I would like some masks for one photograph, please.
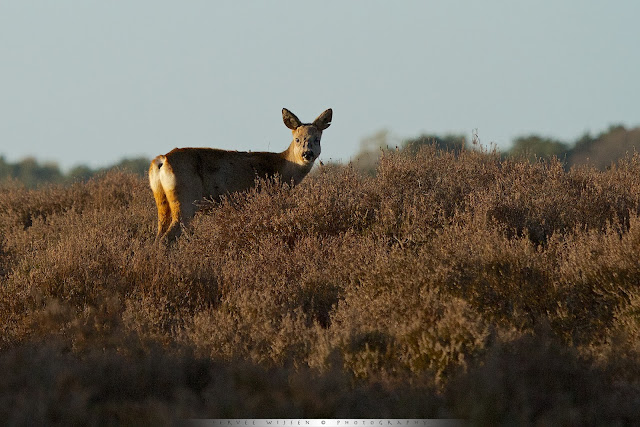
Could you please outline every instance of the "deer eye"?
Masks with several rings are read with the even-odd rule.
[[[299,142],[299,138],[295,138],[295,142]]]

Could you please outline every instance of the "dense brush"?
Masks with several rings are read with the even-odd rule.
[[[175,244],[168,248],[154,246],[155,210],[152,194],[144,180],[128,173],[111,173],[83,184],[28,190],[11,185],[0,189],[0,417],[11,422],[168,422],[183,417],[393,417],[412,418],[459,417],[490,425],[497,423],[587,424],[640,422],[640,256],[640,158],[636,155],[603,172],[585,168],[566,171],[557,161],[530,163],[477,151],[443,152],[426,146],[416,153],[385,153],[374,176],[363,176],[349,166],[321,166],[295,189],[279,182],[262,182],[252,191],[227,197],[220,203],[202,202],[203,208]]]

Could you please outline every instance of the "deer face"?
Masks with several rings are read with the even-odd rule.
[[[292,113],[288,109],[283,109],[283,120],[286,126],[292,130],[293,140],[290,147],[296,160],[296,163],[303,164],[312,164],[321,152],[320,139],[321,141],[322,131],[331,125],[332,111],[330,108],[324,112],[310,124],[304,124]]]
[[[318,130],[315,126],[309,125],[303,125],[292,131],[293,139],[295,158],[307,163],[313,162],[321,154],[321,148],[320,143],[322,132]]]

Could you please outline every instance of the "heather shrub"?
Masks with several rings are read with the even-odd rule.
[[[544,244],[550,236],[556,233],[565,234],[575,229],[590,230],[595,229],[600,231],[613,223],[623,226],[628,223],[630,212],[637,212],[638,200],[637,188],[633,189],[619,185],[620,181],[586,168],[574,169],[565,173],[563,165],[556,159],[546,162],[539,162],[531,164],[504,160],[502,173],[487,190],[474,196],[481,213],[505,228],[509,236],[520,236],[526,233],[533,243]]]
[[[628,157],[605,172],[582,167],[566,171],[558,161],[535,162],[501,159],[498,153],[462,150],[450,154],[426,145],[416,152],[385,152],[374,175],[363,175],[350,166],[320,167],[295,188],[281,182],[257,181],[257,189],[202,203],[202,210],[173,246],[154,246],[156,211],[146,181],[132,174],[111,172],[83,183],[30,190],[8,183],[0,191],[0,365],[7,374],[0,382],[0,416],[12,422],[154,422],[165,424],[187,417],[465,417],[478,424],[511,423],[582,424],[638,422],[640,351],[636,340],[639,329],[640,157]]]
[[[640,282],[640,267],[637,261],[637,257],[640,240],[639,218],[635,216],[630,219],[628,231],[622,234],[618,227],[609,227],[605,233],[590,232],[578,233],[567,238],[564,244],[568,249],[558,256],[560,263],[558,267],[557,285],[558,297],[558,312],[555,318],[559,330],[573,340],[579,342],[587,341],[593,343],[603,340],[613,326],[619,311],[627,307]]]
[[[487,354],[481,365],[475,366],[464,376],[450,382],[449,396],[455,408],[454,412],[481,425],[607,425],[615,420],[619,423],[630,422],[638,418],[637,391],[633,392],[620,383],[608,380],[606,372],[594,367],[592,360],[579,354],[575,349],[561,345],[542,330],[534,336],[529,335],[510,341],[497,343]]]

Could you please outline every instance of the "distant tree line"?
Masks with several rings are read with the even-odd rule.
[[[0,156],[0,183],[11,181],[17,182],[28,188],[35,188],[41,185],[50,183],[61,184],[68,184],[76,182],[84,182],[96,175],[104,173],[109,170],[115,169],[127,171],[141,175],[145,174],[148,169],[150,160],[146,158],[123,159],[118,163],[108,167],[95,169],[85,166],[77,166],[64,173],[55,162],[50,162],[40,163],[34,157],[29,157],[17,162],[13,163],[8,162],[3,156]]]
[[[568,167],[588,164],[602,171],[618,160],[636,151],[640,152],[640,127],[628,129],[621,125],[612,125],[605,131],[595,136],[587,133],[571,143],[535,134],[517,137],[513,142],[512,147],[502,154],[506,157],[514,157],[525,158],[531,161],[556,157]],[[382,130],[362,140],[360,150],[352,160],[355,167],[371,174],[375,173],[376,164],[380,154],[387,150],[406,150],[411,153],[416,153],[420,146],[425,144],[434,145],[441,150],[452,151],[458,151],[465,148],[469,148],[467,139],[464,135],[454,134],[443,135],[425,134],[418,137],[404,140],[394,140],[386,130]]]
[[[621,125],[613,125],[596,136],[586,133],[575,141],[567,142],[534,134],[515,138],[512,147],[503,155],[528,159],[534,161],[555,156],[565,163],[567,167],[588,164],[602,171],[624,156],[640,150],[640,127],[628,129]],[[0,183],[11,180],[16,181],[28,188],[34,188],[47,183],[65,184],[88,180],[95,175],[114,169],[125,170],[142,176],[146,174],[150,160],[146,158],[123,159],[118,163],[109,167],[94,169],[84,166],[77,166],[65,173],[53,162],[40,163],[31,156],[15,163],[9,163],[0,155]],[[420,146],[426,144],[436,145],[440,149],[448,151],[458,151],[465,148],[469,148],[467,139],[464,135],[456,134],[439,135],[431,134],[424,134],[417,137],[403,140],[393,138],[387,130],[381,130],[362,140],[359,151],[351,161],[354,167],[374,175],[378,159],[385,150],[405,150],[410,153],[416,153]]]
[[[568,167],[589,164],[600,170],[605,169],[628,154],[632,154],[636,151],[640,151],[640,127],[628,129],[621,125],[612,125],[605,131],[596,136],[586,133],[572,143],[565,142],[550,138],[546,138],[535,135],[526,136],[517,138],[508,154],[512,156],[524,157],[532,160],[554,156],[565,162]]]
[[[387,130],[380,130],[374,134],[363,139],[360,144],[360,150],[351,161],[356,168],[370,174],[375,174],[376,166],[379,158],[382,153],[387,150],[405,150],[414,155],[419,149],[421,145],[436,145],[438,149],[449,151],[457,151],[466,147],[467,143],[465,135],[451,134],[441,136],[433,134],[424,134],[412,139],[400,140],[393,138]]]

